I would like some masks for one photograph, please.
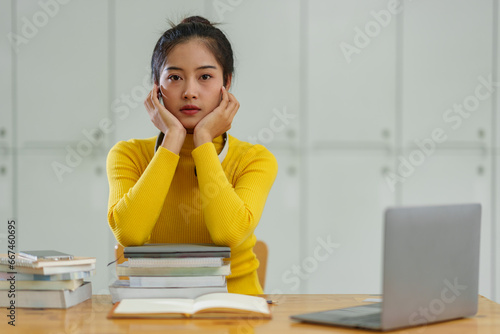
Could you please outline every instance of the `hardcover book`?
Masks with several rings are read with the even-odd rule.
[[[84,284],[72,291],[68,290],[15,290],[15,297],[11,299],[7,293],[0,293],[0,307],[7,307],[11,305],[11,300],[15,300],[15,306],[22,308],[60,308],[65,309],[71,307],[91,298],[92,294],[92,289],[91,282],[85,282]]]
[[[95,270],[95,263],[91,264],[60,266],[48,266],[38,267],[16,266],[12,269],[10,265],[0,264],[0,272],[6,272],[4,273],[14,272],[23,274],[44,275],[64,274],[69,273],[79,272],[86,271],[91,271]]]
[[[83,279],[66,280],[56,281],[18,281],[16,277],[15,282],[15,286],[16,290],[69,290],[73,291],[84,283]],[[11,286],[11,281],[7,280],[0,280],[0,290],[9,290]]]
[[[229,258],[231,254],[230,247],[222,246],[218,246],[214,244],[187,244],[165,243],[159,243],[155,244],[146,244],[142,246],[133,246],[124,248],[124,258],[134,258],[141,257],[139,258],[150,257],[169,258],[171,257],[175,258],[186,257],[216,257]]]
[[[223,265],[218,267],[130,267],[127,262],[125,262],[116,266],[117,276],[198,276],[221,275],[229,275],[231,272],[229,261]]]
[[[113,284],[109,286],[109,290],[112,297],[112,302],[115,303],[124,299],[160,298],[196,298],[202,295],[210,293],[227,293],[227,285],[215,287],[190,287],[162,288],[140,287],[131,287],[129,280],[116,280]]]
[[[190,276],[156,277],[129,277],[130,287],[157,287],[161,288],[194,287],[207,287],[211,286],[220,287],[226,285],[226,281],[225,276],[220,275],[216,276]]]
[[[90,257],[74,257],[71,259],[65,259],[57,260],[49,259],[31,260],[26,258],[20,257],[16,257],[13,265],[16,267],[41,268],[44,267],[51,267],[72,266],[90,264],[96,264],[96,258]],[[0,254],[0,264],[5,265],[12,265],[11,261],[6,254]]]
[[[47,275],[29,274],[19,273],[15,274],[15,281],[51,281],[70,280],[88,278],[96,274],[94,269],[89,271],[79,271],[67,273],[59,274]],[[5,272],[0,271],[0,280],[6,280],[11,278],[12,274]]]

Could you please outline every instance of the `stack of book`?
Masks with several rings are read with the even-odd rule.
[[[9,257],[5,254],[0,254],[0,307],[7,307],[13,304],[17,307],[36,308],[68,308],[91,298],[92,294],[91,282],[86,282],[83,280],[95,274],[95,267],[96,259],[88,257],[73,257],[69,259],[42,259],[34,260],[16,256]]]
[[[116,281],[109,287],[113,303],[126,299],[151,298],[194,298],[209,293],[227,293],[226,276],[231,273],[230,262],[226,259],[230,257],[230,248],[211,244],[147,244],[143,246],[125,247],[124,252],[125,262],[117,265],[117,275],[120,279]]]

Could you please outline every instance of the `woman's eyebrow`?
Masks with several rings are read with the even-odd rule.
[[[203,65],[205,66],[201,66],[197,68],[196,69],[196,70],[205,69],[217,69],[217,67],[213,65]],[[174,66],[170,66],[165,68],[165,71],[171,70],[175,70],[184,71],[182,68]]]
[[[212,65],[204,65],[206,66],[201,66],[197,68],[197,70],[204,69],[217,69],[217,67]]]
[[[183,71],[183,69],[178,67],[172,66],[168,67],[167,66],[164,70],[166,71],[171,70],[178,70]]]

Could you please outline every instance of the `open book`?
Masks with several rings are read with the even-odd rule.
[[[260,297],[229,293],[211,293],[199,297],[195,299],[167,298],[168,299],[124,299],[115,305],[108,315],[108,318],[249,318],[270,319],[271,315],[269,307],[266,300]]]

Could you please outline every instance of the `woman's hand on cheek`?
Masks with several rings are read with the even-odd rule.
[[[147,110],[151,120],[157,129],[166,134],[162,145],[177,154],[184,141],[186,134],[186,130],[178,119],[169,111],[165,107],[158,99],[158,86],[154,84],[153,88],[146,98],[144,104]]]
[[[194,129],[194,136],[193,138],[195,146],[197,147],[207,142],[212,142],[212,140],[230,129],[234,117],[240,106],[234,95],[226,91],[225,87],[222,87],[222,99],[218,107],[217,107],[198,122]]]
[[[179,120],[170,112],[165,108],[163,104],[159,101],[158,96],[158,87],[155,83],[152,90],[148,95],[144,102],[144,104],[147,110],[151,120],[155,126],[157,128],[161,131],[166,134],[170,130],[185,130]]]

